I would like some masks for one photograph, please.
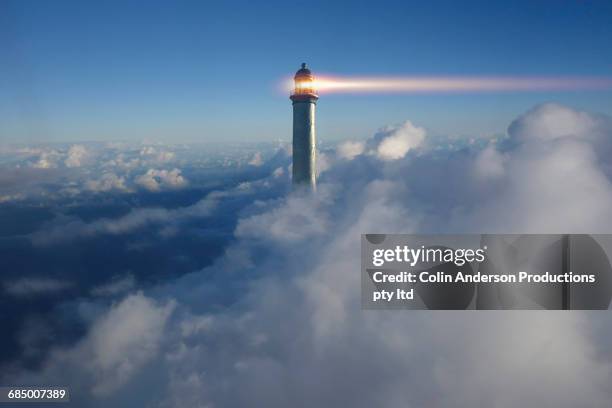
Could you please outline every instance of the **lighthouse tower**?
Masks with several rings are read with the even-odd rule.
[[[296,73],[294,78],[295,84],[294,90],[290,97],[293,105],[293,157],[292,174],[294,186],[304,186],[314,190],[316,189],[316,172],[315,168],[316,158],[315,110],[316,103],[318,98],[314,88],[314,77],[309,69],[302,63],[301,67]]]

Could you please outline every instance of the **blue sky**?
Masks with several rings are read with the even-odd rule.
[[[373,2],[153,2],[5,1],[0,2],[0,47],[3,51],[0,80],[0,141],[157,140],[169,142],[290,140],[291,102],[278,88],[278,82],[295,71],[304,60],[317,72],[345,75],[611,75],[612,4],[604,1],[552,1],[496,2],[485,1]],[[539,102],[556,101],[591,111],[612,114],[612,92],[581,91],[452,95],[329,95],[319,101],[319,137],[323,140],[367,137],[380,126],[409,119],[434,134],[479,136],[504,132],[510,120]]]

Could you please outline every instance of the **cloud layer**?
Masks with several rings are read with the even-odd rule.
[[[23,383],[46,383],[63,379],[74,386],[73,394],[80,406],[221,406],[225,407],[348,406],[354,407],[437,406],[472,407],[476,406],[603,407],[609,406],[612,352],[607,341],[611,326],[602,314],[542,312],[364,312],[360,307],[359,241],[361,233],[464,232],[544,233],[549,232],[608,232],[612,227],[612,186],[608,150],[612,127],[609,119],[549,103],[528,111],[510,125],[507,136],[481,146],[468,143],[443,149],[427,139],[426,131],[409,122],[382,130],[366,142],[348,142],[325,153],[326,163],[317,194],[287,193],[278,186],[288,184],[286,155],[272,156],[268,162],[250,165],[264,176],[211,194],[195,204],[173,209],[137,209],[121,217],[83,221],[57,219],[30,236],[47,236],[47,246],[70,235],[92,240],[100,235],[117,234],[150,223],[181,228],[176,220],[221,214],[237,200],[250,203],[237,216],[233,238],[213,265],[127,295],[93,314],[86,334],[76,345],[55,347],[39,370],[20,369],[11,373],[11,380]]]

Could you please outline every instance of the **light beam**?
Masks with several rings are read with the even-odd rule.
[[[308,86],[313,88],[319,93],[459,93],[482,92],[514,92],[549,91],[612,90],[612,77],[538,77],[486,76],[482,77],[472,76],[448,76],[440,77],[426,76],[390,77],[346,77],[318,76]],[[288,87],[294,87],[292,82]]]

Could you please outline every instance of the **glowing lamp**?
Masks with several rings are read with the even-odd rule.
[[[296,73],[294,77],[294,82],[295,86],[292,95],[297,95],[316,96],[315,88],[314,77],[309,69],[307,68],[305,63],[302,63],[300,69]]]

